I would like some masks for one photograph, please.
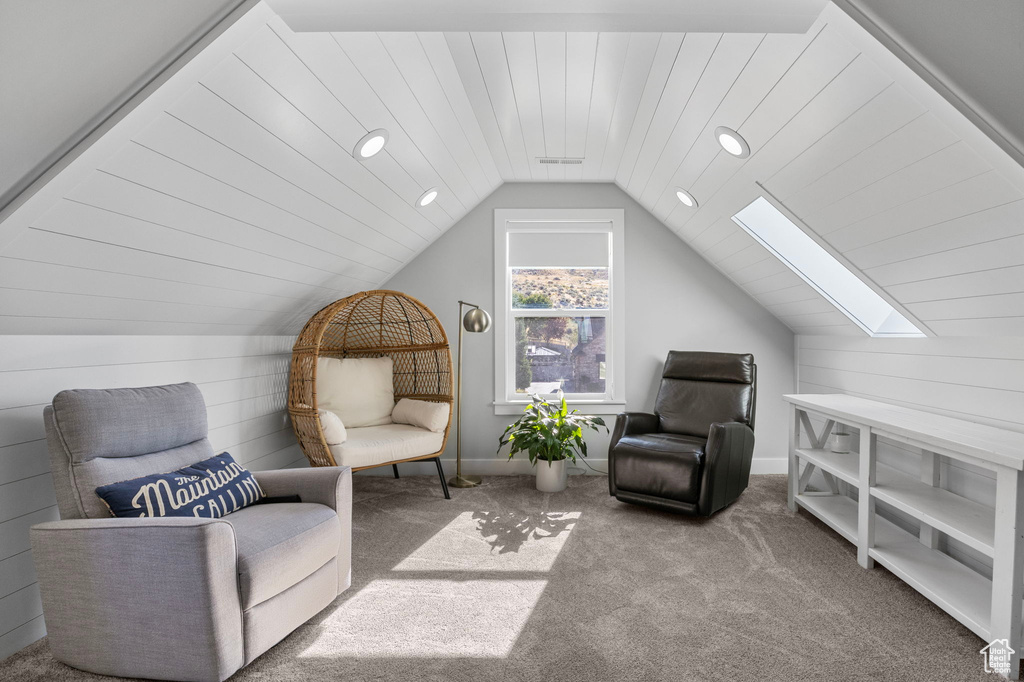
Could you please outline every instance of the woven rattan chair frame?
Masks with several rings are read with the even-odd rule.
[[[394,364],[394,399],[408,398],[453,404],[452,360],[447,335],[434,313],[420,301],[401,292],[386,290],[374,290],[355,294],[330,304],[319,311],[306,323],[293,348],[288,391],[288,409],[293,428],[303,451],[312,466],[337,466],[324,437],[317,406],[317,362],[320,357],[355,358],[392,357]],[[439,457],[446,445],[451,427],[452,412],[449,408],[449,419],[439,451],[411,458],[353,469],[359,470],[411,461],[435,459],[441,473]]]

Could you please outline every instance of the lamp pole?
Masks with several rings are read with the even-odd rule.
[[[466,488],[478,486],[482,479],[478,476],[463,476],[461,470],[461,431],[462,365],[462,347],[464,331],[475,333],[485,332],[489,329],[491,321],[489,314],[477,305],[459,300],[459,315],[460,321],[458,341],[456,412],[457,428],[456,440],[457,448],[457,462],[456,475],[448,482],[452,486],[458,488]],[[463,306],[470,306],[470,310],[463,315]]]

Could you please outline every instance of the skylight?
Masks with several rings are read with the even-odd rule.
[[[918,337],[925,336],[922,332],[831,254],[809,236],[770,202],[763,195],[733,216],[733,220],[866,332],[873,337]]]

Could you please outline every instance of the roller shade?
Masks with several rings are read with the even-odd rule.
[[[611,239],[610,226],[606,223],[571,223],[574,231],[565,232],[565,225],[550,224],[550,230],[525,232],[513,231],[508,233],[508,266],[516,267],[608,267],[609,263]],[[531,225],[531,229],[549,224],[539,223]],[[596,231],[579,231],[592,228]]]

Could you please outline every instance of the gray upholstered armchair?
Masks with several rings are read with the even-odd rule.
[[[155,473],[168,472],[211,457],[205,402],[194,383],[158,387],[62,391],[43,412],[61,521],[35,525],[30,533],[53,657],[76,668],[107,675],[174,680],[221,681],[231,676],[333,601],[350,583],[351,530],[351,477],[349,468],[297,469],[254,473],[266,496],[299,495],[301,502],[251,505],[221,518],[114,518],[95,491],[98,486]]]

